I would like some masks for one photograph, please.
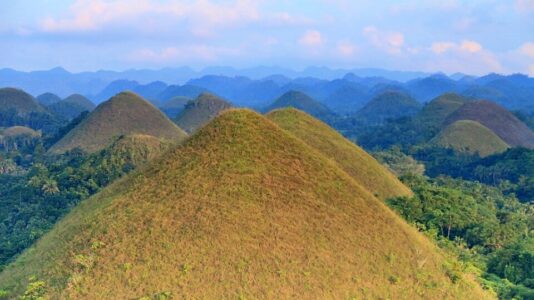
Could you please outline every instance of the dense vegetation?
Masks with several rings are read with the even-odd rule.
[[[152,137],[137,137],[121,137],[111,145],[102,151],[88,155],[79,150],[74,150],[64,156],[44,159],[41,147],[34,147],[34,162],[27,172],[14,176],[0,174],[0,208],[0,269],[16,255],[31,245],[54,225],[58,219],[65,215],[82,200],[94,194],[111,182],[158,155],[166,149],[167,145]]]
[[[402,180],[413,189],[415,196],[411,198],[402,197],[388,200],[388,204],[397,211],[407,220],[436,240],[439,245],[458,256],[468,269],[471,264],[483,272],[484,284],[496,290],[502,298],[531,299],[534,295],[534,209],[531,205],[522,204],[513,196],[506,196],[497,188],[484,185],[476,182],[452,179],[448,177],[439,177],[435,179],[428,179],[420,176],[406,175]]]

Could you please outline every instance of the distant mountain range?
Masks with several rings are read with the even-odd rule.
[[[75,93],[81,94],[98,104],[123,91],[133,91],[158,106],[175,97],[197,98],[202,92],[210,92],[227,100],[237,107],[249,107],[260,109],[265,107],[284,94],[290,91],[297,91],[305,93],[338,114],[348,114],[356,112],[372,99],[386,91],[394,91],[406,94],[421,103],[425,103],[445,93],[456,93],[471,99],[483,99],[493,101],[509,109],[515,110],[534,111],[534,78],[519,74],[508,75],[490,74],[480,77],[469,76],[457,73],[450,76],[441,73],[435,74],[367,69],[345,70],[346,69],[309,68],[299,72],[281,68],[260,67],[240,70],[231,68],[216,67],[197,71],[188,68],[153,70],[132,70],[121,72],[106,71],[74,73],[58,68],[47,71],[21,72],[8,69],[0,70],[0,87],[12,87],[22,89],[35,96],[45,93],[53,93],[62,98]],[[54,101],[48,98],[42,101]]]
[[[211,67],[196,71],[188,67],[172,68],[166,68],[158,70],[150,70],[144,69],[120,71],[108,71],[104,70],[93,72],[72,73],[60,67],[54,68],[49,70],[26,72],[6,68],[0,70],[0,87],[16,87],[27,91],[36,96],[48,92],[52,92],[62,97],[75,93],[80,93],[86,95],[97,95],[112,82],[118,80],[136,81],[140,84],[146,84],[156,81],[161,81],[167,84],[182,84],[191,79],[211,75],[234,77],[239,76],[255,79],[262,79],[274,75],[279,76],[284,80],[288,78],[292,79],[302,77],[315,77],[319,79],[330,80],[343,77],[349,72],[361,77],[382,77],[403,82],[413,79],[428,76],[429,73],[405,71],[392,71],[375,68],[355,69],[332,69],[324,67],[310,67],[300,71],[296,71],[288,68],[260,66],[251,68],[239,69],[228,67]]]

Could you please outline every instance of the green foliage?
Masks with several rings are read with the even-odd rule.
[[[534,289],[534,238],[520,240],[505,246],[494,253],[491,257],[488,263],[488,271],[506,279],[515,284],[521,284],[533,289]]]
[[[534,232],[534,210],[530,205],[522,204],[513,196],[506,196],[497,188],[474,182],[443,177],[432,179],[416,176],[406,176],[402,180],[411,187],[415,194],[412,198],[403,197],[390,199],[386,202],[408,221],[414,224],[437,242],[439,246],[456,255],[465,264],[472,264],[487,272],[484,276],[486,285],[498,292],[501,298],[508,299],[512,295],[518,299],[527,299],[534,291],[534,245],[532,236]],[[462,271],[462,266],[446,263],[444,267],[446,273],[453,282],[457,280]]]
[[[31,278],[26,289],[24,293],[20,298],[20,300],[44,300],[48,298],[46,298],[47,286],[46,282],[37,280],[36,278]]]
[[[81,201],[94,194],[118,178],[128,173],[136,167],[157,156],[168,148],[168,144],[163,143],[154,137],[142,136],[134,136],[120,138],[108,148],[96,153],[87,155],[77,150],[69,152],[65,155],[55,157],[43,163],[35,163],[26,174],[19,176],[0,175],[0,208],[0,269],[45,233],[62,217]]]
[[[376,159],[386,166],[391,170],[398,176],[417,175],[422,176],[425,172],[425,166],[417,161],[412,157],[405,154],[401,151],[400,147],[392,147],[390,150],[374,152],[373,155]]]

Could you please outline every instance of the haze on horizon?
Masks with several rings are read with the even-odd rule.
[[[221,1],[209,0],[21,0],[3,3],[0,12],[0,68],[7,67],[22,70],[50,69],[59,65],[71,71],[112,70],[190,66],[196,68],[218,65],[231,66],[241,68],[261,65],[280,66],[297,69],[312,65],[345,68],[359,68],[372,67],[399,70],[454,73],[459,72],[478,75],[491,72],[534,74],[534,0],[513,0],[509,1],[487,0],[463,1],[459,0],[429,1],[422,0],[398,1],[301,0],[293,1],[235,0]]]

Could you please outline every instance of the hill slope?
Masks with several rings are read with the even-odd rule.
[[[519,146],[530,148],[534,148],[534,132],[510,112],[497,104],[489,101],[481,100],[483,101],[475,101],[467,103],[457,110],[447,118],[444,124],[449,125],[459,120],[471,120],[476,121],[488,128],[501,138],[505,142],[512,147]]]
[[[194,102],[188,103],[182,111],[176,116],[175,121],[178,126],[186,131],[186,132],[191,133],[207,123],[223,111],[232,107],[231,104],[216,96],[208,93],[203,93],[197,97]]]
[[[23,126],[29,127],[35,130],[41,130],[45,133],[53,133],[59,128],[64,125],[64,120],[53,115],[42,106],[30,95],[22,90],[11,88],[2,88],[0,91],[0,127]]]
[[[37,102],[41,104],[42,105],[47,106],[58,102],[62,100],[60,97],[52,93],[45,93],[36,97]]]
[[[17,286],[24,286],[31,274],[44,281],[51,298],[122,299],[136,299],[165,293],[183,298],[278,298],[415,298],[438,299],[486,298],[480,288],[466,279],[453,284],[446,274],[442,257],[431,243],[365,190],[331,161],[289,133],[257,114],[246,110],[234,110],[222,114],[179,147],[141,173],[130,176],[80,205],[39,242],[0,274],[0,287],[17,291]]]
[[[392,91],[387,91],[376,96],[361,109],[357,112],[358,116],[364,119],[369,123],[376,124],[380,124],[389,119],[396,119],[401,117],[414,115],[421,110],[421,104],[408,95],[400,92]]]
[[[417,116],[417,119],[426,124],[433,126],[441,126],[447,117],[465,104],[469,100],[462,96],[456,94],[450,93],[446,93],[434,99],[426,105],[425,105],[421,111]]]
[[[502,139],[489,129],[476,121],[466,120],[459,120],[446,127],[432,141],[432,142],[445,147],[449,147],[462,152],[477,153],[482,157],[503,152],[509,147]]]
[[[35,101],[35,100],[32,96],[21,90],[12,88],[0,88],[0,110],[3,111],[14,110],[18,116],[24,116],[29,114],[33,112],[37,112],[44,113],[45,109]]]
[[[135,134],[142,134],[151,135],[161,139],[175,141],[177,142],[183,140],[187,135],[179,128],[174,124],[161,112],[151,104],[135,94],[128,92],[124,92],[115,96],[106,102],[101,104],[85,119],[81,123],[68,133],[48,151],[52,153],[61,153],[78,147],[88,152],[94,152],[104,148],[115,138],[122,135]]]
[[[326,106],[303,93],[298,91],[289,91],[280,97],[273,103],[265,109],[265,113],[275,109],[291,107],[301,110],[307,113],[316,117],[319,117],[327,115],[332,114],[332,113]]]
[[[295,109],[280,109],[268,113],[267,117],[281,127],[287,130],[302,140],[310,146],[318,150],[338,163],[340,167],[355,179],[359,183],[375,195],[384,200],[390,197],[401,196],[409,196],[413,193],[404,185],[388,170],[365,151],[345,138],[333,129],[324,123],[302,112]]]
[[[83,96],[78,94],[74,94],[58,102],[52,104],[48,106],[48,109],[57,115],[58,115],[69,120],[71,120],[75,118],[85,111],[91,111],[96,107],[90,100]]]

